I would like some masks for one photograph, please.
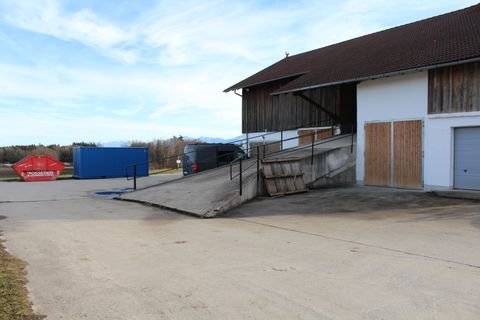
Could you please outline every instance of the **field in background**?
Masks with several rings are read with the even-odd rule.
[[[11,167],[0,163],[0,182],[13,181],[21,181],[21,180]],[[150,169],[149,172],[150,175],[161,174],[165,174],[178,173],[182,172],[182,168],[177,169]],[[65,168],[65,169],[62,173],[57,179],[71,179],[73,174],[73,167],[70,166]]]

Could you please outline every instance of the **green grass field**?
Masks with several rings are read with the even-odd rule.
[[[22,179],[14,172],[12,168],[8,167],[0,167],[0,182],[11,182],[22,181]],[[163,174],[182,173],[182,168],[176,169],[150,169],[149,172],[150,175]],[[67,167],[61,175],[56,179],[59,180],[72,179],[73,171],[73,167]]]

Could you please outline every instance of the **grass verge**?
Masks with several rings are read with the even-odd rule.
[[[183,169],[181,168],[177,168],[179,169],[153,169],[149,170],[149,175],[163,174],[167,173],[165,174],[179,173],[183,172]]]
[[[35,320],[44,319],[45,317],[34,314],[30,303],[28,299],[28,292],[26,286],[26,264],[13,256],[7,251],[3,243],[3,240],[0,239],[0,320]]]

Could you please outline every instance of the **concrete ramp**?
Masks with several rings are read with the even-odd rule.
[[[162,184],[122,195],[116,198],[122,200],[133,201],[169,209],[179,212],[206,218],[215,217],[256,197],[265,193],[263,174],[257,174],[257,159],[243,161],[242,192],[240,196],[240,189],[239,176],[230,181],[230,167],[226,166],[206,171]],[[355,183],[355,153],[351,151],[350,144],[351,136],[343,139],[333,141],[314,148],[313,163],[311,149],[289,150],[268,158],[270,162],[284,158],[296,158],[299,163],[305,182],[309,188],[315,188],[323,186],[342,185]],[[239,171],[238,163],[233,168],[234,177]],[[260,162],[260,171],[263,166]]]
[[[139,202],[152,205],[184,213],[206,218],[212,217],[220,215],[228,210],[256,197],[257,190],[256,158],[243,162],[244,168],[252,166],[243,173],[243,183],[242,194],[240,197],[239,178],[230,180],[230,167],[226,166],[202,172],[156,186],[121,195],[116,199]],[[238,168],[234,168],[234,175],[238,173]]]

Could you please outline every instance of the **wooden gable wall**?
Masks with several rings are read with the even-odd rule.
[[[464,112],[480,111],[480,62],[472,63],[434,69],[429,71],[428,88],[428,113],[431,114],[445,113]]]
[[[273,131],[290,130],[302,127],[313,127],[326,126],[331,123],[330,117],[320,109],[304,99],[291,93],[272,96],[271,93],[287,83],[289,80],[282,80],[266,84],[243,89],[242,94],[242,133]],[[342,113],[348,121],[353,121],[356,108],[356,87],[354,84],[347,86],[333,86],[308,90],[302,93],[332,113],[338,116]],[[343,94],[344,98],[340,98]]]

